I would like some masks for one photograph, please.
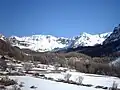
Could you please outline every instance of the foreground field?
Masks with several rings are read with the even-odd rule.
[[[10,76],[10,78],[11,78],[18,81],[18,83],[24,82],[24,87],[22,87],[22,90],[104,90],[101,88],[94,88],[97,86],[102,86],[107,87],[107,89],[106,90],[108,90],[108,88],[109,88],[112,87],[113,82],[116,82],[118,84],[118,88],[120,88],[120,79],[116,77],[105,76],[103,75],[88,74],[77,72],[72,72],[68,71],[64,73],[53,73],[45,74],[45,77],[48,78],[52,78],[54,80],[64,79],[64,76],[69,73],[70,74],[71,74],[70,80],[75,81],[73,82],[77,82],[77,77],[79,76],[83,77],[83,79],[82,83],[85,84],[91,84],[92,86],[90,87],[78,85],[76,85],[60,82],[53,81],[39,78],[36,78],[32,76]],[[34,86],[37,88],[32,89],[29,87]]]
[[[109,76],[102,75],[90,74],[83,73],[77,72],[73,72],[67,71],[66,73],[62,73],[56,74],[53,73],[44,75],[49,78],[54,78],[55,80],[60,79],[64,79],[65,74],[69,74],[67,73],[71,74],[70,80],[75,81],[73,82],[77,82],[77,78],[80,76],[84,78],[83,79],[82,83],[85,84],[89,84],[93,85],[93,87],[99,86],[110,87],[112,86],[113,82],[116,82],[118,84],[118,88],[120,88],[120,78]]]
[[[96,90],[94,87],[87,87],[74,85],[62,83],[63,82],[57,82],[41,79],[28,76],[14,76],[16,77],[12,77],[10,78],[17,79],[18,82],[21,83],[19,82],[24,82],[24,86],[25,85],[22,89],[23,90]],[[34,86],[38,88],[35,89],[31,89],[30,87],[34,85]],[[97,90],[101,90],[102,89],[97,89]]]

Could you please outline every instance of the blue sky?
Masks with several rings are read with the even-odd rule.
[[[112,29],[120,23],[120,0],[0,0],[0,33],[4,34],[6,36],[16,35],[19,36],[23,36],[35,34],[48,34],[56,36],[70,37],[78,35],[82,32],[85,32],[93,34],[98,33],[108,32],[114,30]]]

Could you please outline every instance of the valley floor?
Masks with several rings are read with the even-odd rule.
[[[61,82],[57,82],[49,80],[38,78],[36,78],[32,76],[11,76],[9,77],[18,81],[18,83],[23,82],[24,82],[24,88],[23,86],[22,90],[102,90],[104,89],[96,88],[94,87],[99,86],[109,87],[107,88],[112,87],[113,82],[116,82],[118,84],[118,88],[120,88],[120,79],[116,77],[104,76],[102,75],[88,74],[76,72],[67,72],[65,73],[60,73],[56,74],[58,73],[45,74],[45,77],[49,78],[53,78],[54,80],[63,79],[64,79],[64,75],[68,73],[72,75],[70,78],[70,80],[77,82],[77,78],[78,76],[82,76],[84,78],[82,83],[85,84],[90,84],[94,86],[90,87],[78,85],[75,85]],[[36,89],[32,89],[29,87],[33,86],[37,87]]]
[[[83,79],[82,83],[85,84],[90,84],[94,86],[92,87],[98,86],[111,87],[114,81],[115,82],[118,84],[118,88],[120,88],[120,78],[109,76],[102,75],[90,74],[83,73],[77,72],[73,72],[67,71],[69,72],[57,74],[46,74],[46,77],[50,77],[56,79],[64,79],[65,74],[69,73],[69,74],[73,75],[70,77],[70,81],[71,80],[75,82],[78,82],[78,78],[79,76],[83,77]]]
[[[26,86],[21,89],[23,90],[96,90],[94,87],[88,87],[73,85],[60,82],[56,82],[42,79],[32,77],[28,76],[15,76],[17,77],[12,77],[10,78],[16,79],[20,82],[24,82],[25,84],[24,85]],[[33,85],[37,87],[36,89],[30,89],[31,85],[32,87]],[[102,89],[97,89],[97,90],[101,90]]]

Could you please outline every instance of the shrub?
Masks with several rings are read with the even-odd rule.
[[[12,88],[12,90],[21,90],[17,85],[13,85]]]
[[[45,75],[43,74],[38,75],[41,77],[45,77]]]
[[[6,76],[7,77],[3,77],[0,81],[0,84],[3,85],[8,86],[17,84],[17,82],[11,79],[10,79]]]
[[[113,84],[111,88],[108,89],[110,90],[117,90],[118,84],[115,82],[113,82]]]
[[[32,89],[36,89],[38,87],[33,86],[29,87]]]
[[[24,84],[23,86],[24,82],[22,82],[18,85],[21,87],[24,87]]]
[[[69,80],[71,76],[71,73],[70,75],[69,73],[65,75],[64,78],[65,81],[69,81]]]
[[[79,76],[76,80],[76,81],[78,84],[82,84],[82,82],[84,78],[81,76]]]
[[[24,66],[25,71],[27,71],[27,72],[32,69],[32,64],[30,63],[25,63]]]
[[[94,88],[104,88],[104,86],[97,86]]]
[[[94,85],[88,84],[80,84],[81,86],[92,87]]]
[[[0,90],[6,90],[6,87],[4,85],[0,85]]]
[[[54,78],[49,77],[46,79],[51,80],[52,80],[53,82]]]
[[[37,76],[35,77],[39,76],[39,73],[35,73],[35,74],[32,75],[35,76]]]

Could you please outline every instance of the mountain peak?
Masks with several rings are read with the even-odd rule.
[[[91,36],[91,34],[84,32],[79,34],[81,35],[79,36]]]

